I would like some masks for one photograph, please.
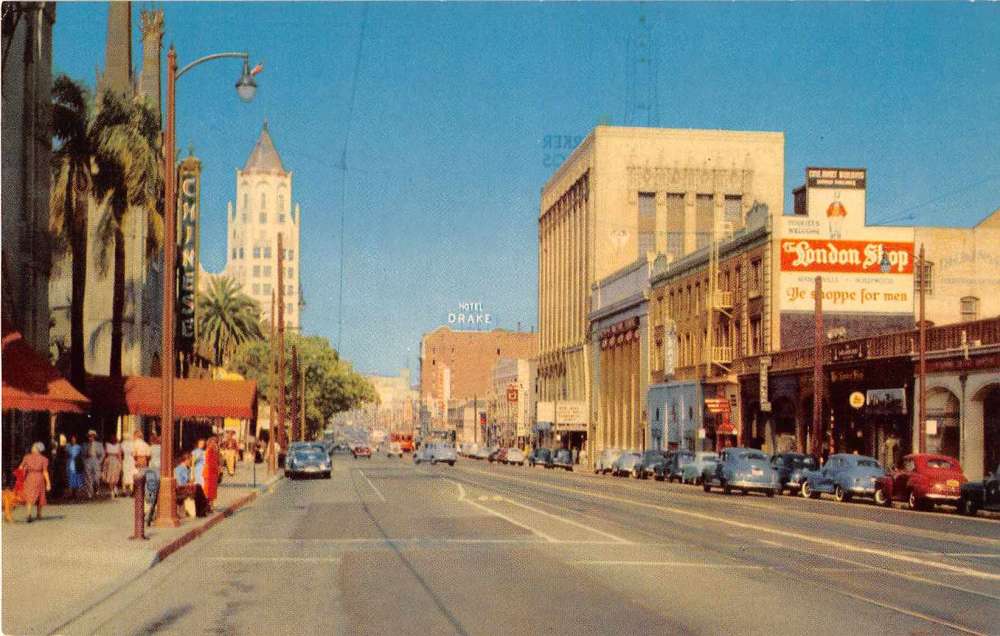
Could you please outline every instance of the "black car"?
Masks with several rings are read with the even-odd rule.
[[[777,474],[779,485],[779,495],[787,488],[792,495],[800,493],[802,483],[806,480],[806,472],[819,470],[820,465],[816,456],[794,452],[785,452],[772,456],[771,465]]]
[[[533,467],[539,464],[547,468],[553,456],[549,448],[534,448],[527,458],[528,466]]]
[[[546,468],[562,468],[568,471],[573,471],[573,458],[570,450],[563,448],[555,451],[546,465]]]
[[[646,479],[654,474],[658,467],[661,471],[667,460],[665,452],[658,450],[648,450],[643,452],[639,460],[635,465],[633,469],[633,476],[638,479]]]
[[[693,452],[686,450],[677,450],[675,451],[669,451],[666,455],[666,461],[654,469],[654,477],[658,480],[666,480],[671,482],[675,480],[682,481],[682,476],[685,465],[694,461],[695,457]]]
[[[982,481],[968,482],[961,485],[960,490],[959,510],[962,514],[975,515],[979,510],[1000,511],[1000,464],[992,475],[987,475]]]

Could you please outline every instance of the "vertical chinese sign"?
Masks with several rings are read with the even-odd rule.
[[[178,182],[179,186],[178,225],[178,290],[177,351],[184,354],[190,354],[194,351],[196,336],[196,302],[198,285],[199,251],[200,178],[201,166],[200,160],[190,155],[180,164]]]

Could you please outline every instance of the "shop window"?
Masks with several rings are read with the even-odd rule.
[[[979,298],[970,296],[962,298],[960,302],[961,308],[961,317],[962,321],[968,321],[977,320],[979,316]]]

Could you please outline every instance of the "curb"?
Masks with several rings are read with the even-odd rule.
[[[162,561],[175,552],[200,536],[226,518],[231,516],[238,510],[256,499],[259,491],[253,491],[241,497],[232,503],[223,510],[215,513],[208,521],[199,526],[194,528],[160,548],[156,553],[150,564],[150,568]]]

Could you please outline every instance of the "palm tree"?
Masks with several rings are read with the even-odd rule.
[[[95,158],[95,149],[90,132],[90,114],[86,88],[64,75],[60,75],[55,80],[52,89],[52,126],[53,136],[59,144],[52,155],[52,185],[50,195],[50,229],[62,251],[69,250],[72,263],[70,318],[70,377],[72,384],[82,391],[85,387],[84,338],[84,304],[86,296],[88,230],[88,209],[93,187],[93,169]]]
[[[254,300],[242,292],[241,285],[228,276],[211,279],[207,293],[198,295],[198,339],[213,350],[214,363],[220,366],[228,363],[238,346],[245,342],[264,338],[261,328],[260,308]]]
[[[108,246],[113,246],[113,289],[109,375],[121,377],[125,299],[125,229],[132,221],[132,215],[145,211],[147,240],[144,248],[149,258],[154,258],[163,242],[162,201],[163,178],[158,115],[145,101],[133,100],[120,93],[104,91],[93,122],[93,137],[97,152],[97,169],[94,179],[95,196],[103,212],[98,231],[102,246],[97,263],[104,273],[108,269]],[[169,273],[165,273],[164,284],[170,284]]]

